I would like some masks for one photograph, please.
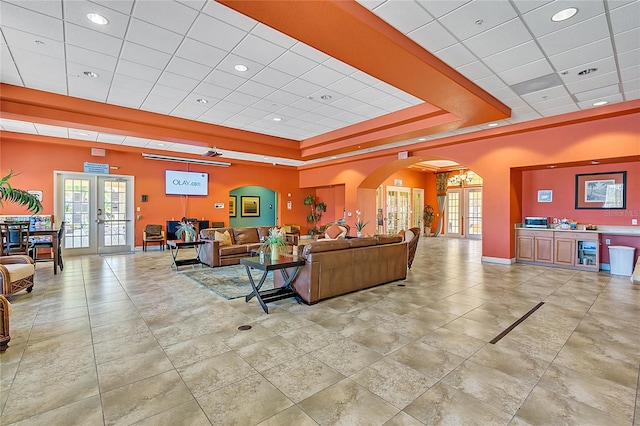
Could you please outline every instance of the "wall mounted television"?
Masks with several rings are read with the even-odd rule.
[[[182,171],[166,170],[165,181],[165,191],[166,195],[189,195],[208,196],[208,173],[198,172],[188,172]]]

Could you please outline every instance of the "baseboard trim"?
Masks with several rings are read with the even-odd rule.
[[[481,259],[482,262],[499,264],[508,265],[515,264],[516,262],[515,258],[506,258],[508,259],[494,257],[482,256]]]

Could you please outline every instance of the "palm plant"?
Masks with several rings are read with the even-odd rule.
[[[43,208],[41,202],[33,195],[23,190],[14,188],[10,185],[9,180],[11,177],[15,175],[11,169],[8,175],[0,178],[0,207],[4,206],[3,201],[7,201],[21,205],[26,207],[28,211],[34,214],[37,214],[41,212]]]

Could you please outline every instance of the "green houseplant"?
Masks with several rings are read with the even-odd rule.
[[[431,234],[431,227],[435,214],[434,208],[430,205],[425,205],[424,207],[423,214],[423,218],[424,234],[430,236]]]
[[[4,206],[3,201],[6,201],[18,204],[26,207],[28,211],[34,214],[39,214],[42,210],[42,204],[35,196],[23,190],[14,188],[9,184],[9,179],[16,174],[10,170],[8,175],[0,178],[0,207]]]
[[[195,241],[196,237],[196,232],[193,223],[189,221],[185,218],[183,218],[176,229],[175,233],[177,238],[182,239],[186,242]]]
[[[355,225],[357,232],[357,236],[360,237],[362,236],[362,231],[364,228],[369,222],[363,222],[360,217],[362,211],[356,210],[356,220]]]
[[[323,212],[326,212],[327,207],[324,202],[318,202],[315,196],[310,194],[305,197],[304,201],[303,201],[305,205],[310,206],[311,211],[307,218],[307,222],[313,224],[313,227],[307,232],[311,235],[315,235],[320,232],[318,224]]]

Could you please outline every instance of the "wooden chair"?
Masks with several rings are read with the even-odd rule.
[[[5,242],[4,243],[2,251],[4,256],[17,255],[30,255],[31,245],[29,237],[29,229],[30,223],[27,221],[9,221],[0,223],[0,234],[2,234]]]
[[[62,271],[63,267],[61,248],[62,242],[64,236],[65,226],[65,222],[62,222],[60,228],[58,232],[57,240],[58,242],[57,247],[54,248],[53,240],[48,236],[44,239],[34,240],[32,244],[32,256],[31,256],[34,260],[34,262],[53,261],[55,260],[54,254],[54,250],[57,250],[58,254],[58,266]],[[50,256],[45,258],[38,258],[38,249],[50,249]]]
[[[147,244],[160,244],[161,250],[165,250],[164,249],[166,243],[164,230],[162,229],[162,225],[158,225],[148,224],[143,231],[143,251],[147,252]]]
[[[10,340],[9,319],[10,313],[10,304],[4,296],[0,295],[0,352],[4,352],[7,348]]]
[[[26,289],[29,294],[32,290],[34,283],[33,279],[35,271],[34,261],[31,257],[24,255],[13,255],[9,256],[0,256],[0,285],[2,289],[2,293],[6,298],[10,299],[12,295],[22,290]]]

